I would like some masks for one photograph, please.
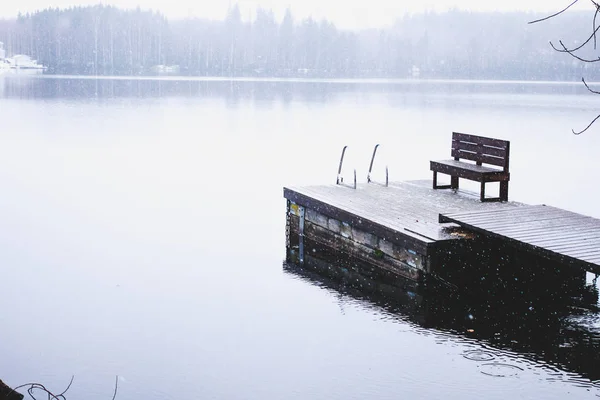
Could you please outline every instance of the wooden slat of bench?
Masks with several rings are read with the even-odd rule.
[[[506,158],[504,158],[478,153],[474,153],[457,149],[453,149],[451,153],[452,157],[474,161],[498,166],[503,167],[506,163]]]
[[[468,134],[457,132],[453,132],[453,140],[474,143],[481,143],[488,146],[491,146],[503,149],[507,148],[509,142],[505,140],[491,138],[480,136]]]
[[[506,149],[490,146],[473,144],[469,142],[465,142],[453,140],[452,149],[461,149],[459,150],[475,153],[481,152],[488,155],[498,157],[503,159],[506,158]]]
[[[480,166],[474,164],[462,162],[454,160],[442,160],[438,161],[430,161],[430,170],[453,176],[454,177],[464,178],[479,182],[494,182],[509,181],[509,173],[496,169]]]

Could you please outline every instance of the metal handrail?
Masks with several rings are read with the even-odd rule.
[[[337,185],[343,185],[343,176],[341,175],[343,164],[345,153],[348,146],[346,144],[343,148],[342,152],[338,169],[337,177],[336,182]],[[357,186],[356,169],[353,170],[354,178],[353,187],[355,190]]]
[[[345,152],[348,146],[346,146],[348,145],[344,146],[342,152],[339,165],[337,176],[336,184],[340,184],[343,183],[343,178],[341,175],[341,174]]]
[[[367,182],[369,183],[373,182],[371,178],[371,174],[374,162],[378,147],[381,145],[377,144],[376,144],[374,148],[370,164],[367,178]],[[388,167],[386,164],[385,171],[385,186],[388,187],[389,183],[389,176]]]

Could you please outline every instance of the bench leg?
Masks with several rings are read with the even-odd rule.
[[[449,189],[453,186],[451,185],[438,185],[437,182],[437,171],[433,171],[433,189]]]
[[[500,201],[508,201],[508,186],[509,182],[507,181],[503,181],[501,182],[500,183],[500,191],[499,193]]]
[[[485,181],[483,181],[481,182],[480,197],[480,201],[483,202],[485,201]]]
[[[452,189],[458,189],[459,187],[459,177],[457,176],[452,176],[451,179],[451,185],[450,185]]]

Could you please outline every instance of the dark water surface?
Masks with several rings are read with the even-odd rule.
[[[115,376],[119,375],[119,399],[387,399],[410,398],[441,399],[529,399],[598,398],[600,394],[600,321],[591,275],[586,299],[522,300],[495,292],[482,301],[433,293],[394,292],[386,298],[283,263],[285,256],[285,202],[282,197],[283,185],[332,183],[342,145],[349,145],[347,165],[358,169],[359,179],[365,180],[372,145],[382,143],[378,172],[388,163],[392,180],[429,178],[428,160],[449,156],[450,133],[455,130],[511,140],[511,199],[537,204],[545,203],[600,218],[600,187],[594,183],[599,173],[600,125],[579,137],[571,134],[594,118],[600,100],[577,85],[482,82],[323,82],[37,78],[0,78],[0,378],[12,386],[35,380],[60,393],[75,374],[69,398],[112,399]]]

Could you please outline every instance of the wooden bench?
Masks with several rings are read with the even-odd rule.
[[[510,142],[508,141],[454,132],[452,138],[452,149],[451,154],[454,159],[437,161],[430,161],[430,168],[433,172],[433,189],[459,189],[459,178],[463,178],[476,181],[481,183],[480,197],[481,201],[508,201],[508,184],[510,179],[509,168],[509,158]],[[486,182],[500,182],[499,198],[485,198],[485,186]],[[451,184],[437,186],[437,172],[446,174],[451,176]],[[484,166],[481,164],[487,164],[501,167],[502,169]],[[461,159],[469,160],[475,163],[461,161]]]

